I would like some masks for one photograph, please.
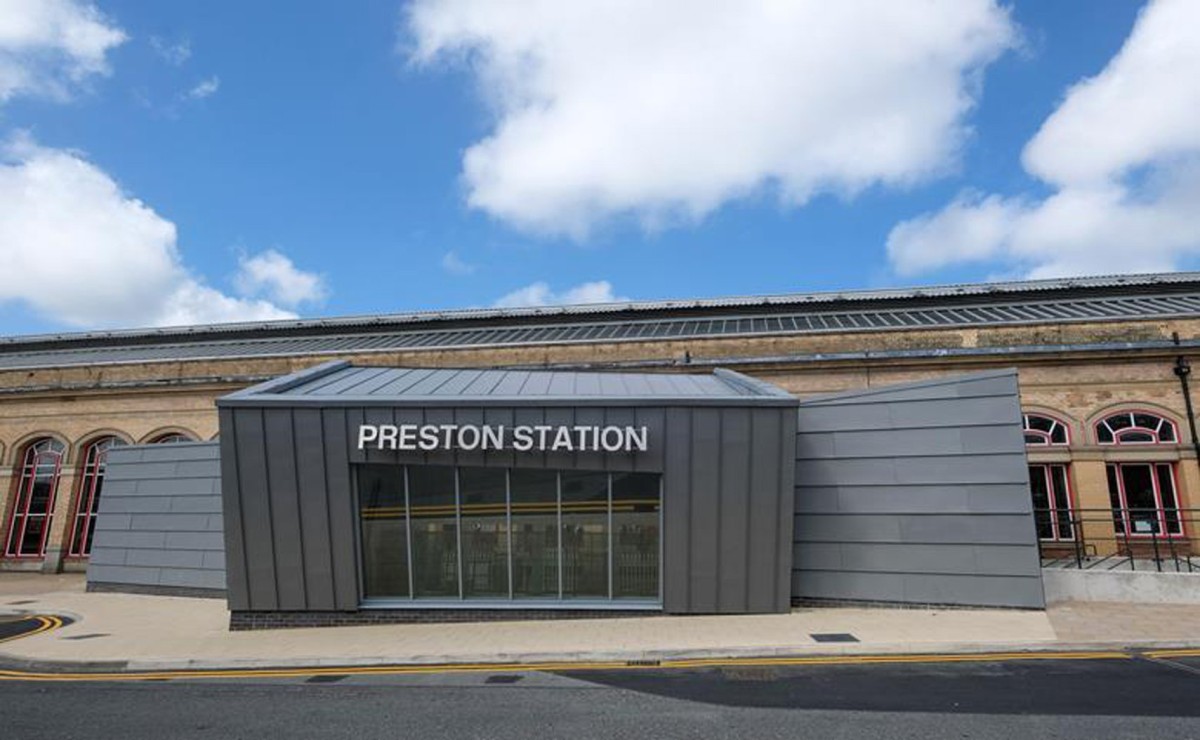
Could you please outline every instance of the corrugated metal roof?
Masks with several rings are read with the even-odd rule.
[[[773,334],[801,334],[1194,317],[1200,315],[1200,272],[933,287],[928,288],[683,301],[642,302],[534,309],[478,310],[121,332],[109,332],[0,339],[0,369],[117,364],[207,359],[326,355],[416,349],[442,349],[540,344],[640,341]]]
[[[258,404],[265,401],[284,405],[380,403],[425,405],[471,403],[529,405],[554,404],[600,404],[612,402],[660,403],[664,401],[710,403],[715,402],[789,404],[797,401],[788,392],[768,383],[720,367],[709,374],[504,370],[361,367],[342,362],[331,362],[275,379],[227,396],[221,402]]]

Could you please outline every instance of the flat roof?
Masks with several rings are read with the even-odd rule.
[[[412,368],[357,366],[337,360],[278,378],[217,399],[220,406],[397,405],[427,406],[431,405],[556,406],[603,405],[795,405],[799,401],[778,386],[722,368],[706,374],[531,370],[487,370],[464,368]]]
[[[321,319],[225,324],[0,338],[0,370],[236,358],[314,356],[420,349],[444,349],[774,335],[937,329],[984,326],[1186,318],[1200,317],[1200,272],[1172,273],[953,285],[915,288],[753,296],[691,300],[651,301],[530,308],[437,311]]]

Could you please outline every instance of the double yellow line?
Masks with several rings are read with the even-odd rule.
[[[347,676],[415,675],[445,673],[510,672],[570,672],[616,670],[648,670],[736,667],[818,666],[833,665],[966,663],[1047,660],[1098,660],[1131,659],[1133,654],[1117,651],[1069,652],[1008,652],[965,654],[854,655],[733,659],[729,658],[688,659],[653,661],[551,662],[529,663],[487,663],[250,669],[213,669],[111,672],[43,672],[0,669],[0,681],[111,681],[178,680],[213,678],[297,678],[328,675]],[[1200,654],[1200,651],[1158,651],[1162,656]]]
[[[0,639],[0,644],[14,640],[31,636],[60,628],[64,625],[63,619],[59,617],[51,615],[37,615],[27,618],[38,622],[38,626],[32,630],[8,637]]]

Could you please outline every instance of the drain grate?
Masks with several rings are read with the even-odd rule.
[[[319,675],[314,675],[306,679],[305,683],[314,684],[326,684],[339,682],[347,678],[348,674],[321,674]]]
[[[632,667],[654,667],[661,666],[661,661],[654,659],[636,659],[626,661],[626,665]]]
[[[496,674],[488,676],[485,680],[485,684],[513,684],[523,679],[523,676],[510,674]]]
[[[819,643],[855,643],[859,642],[858,638],[849,633],[811,633],[810,636],[813,640]]]
[[[103,637],[110,636],[110,633],[90,633],[88,634],[62,637],[63,640],[83,640]]]
[[[25,605],[37,603],[37,600],[26,599],[28,600],[23,600],[8,602],[8,605],[17,606],[21,605]]]

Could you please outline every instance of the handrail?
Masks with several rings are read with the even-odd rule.
[[[1109,570],[1124,569],[1135,571],[1152,566],[1156,572],[1200,572],[1200,561],[1194,553],[1200,549],[1200,540],[1193,546],[1192,534],[1200,530],[1200,509],[1190,508],[1113,507],[1109,508],[1034,508],[1034,519],[1043,567],[1072,567],[1084,570],[1102,568]]]

